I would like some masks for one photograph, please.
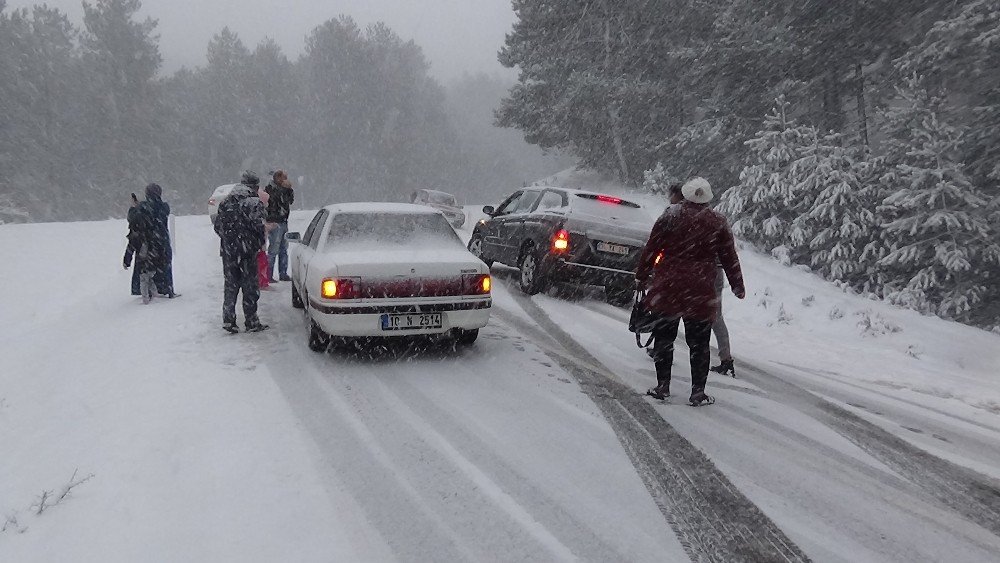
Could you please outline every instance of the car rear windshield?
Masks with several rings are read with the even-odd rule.
[[[368,212],[364,213],[340,213],[334,216],[331,223],[328,240],[334,249],[346,246],[381,246],[386,245],[416,247],[451,245],[461,245],[461,241],[446,219],[440,214]]]
[[[575,194],[570,199],[570,206],[572,213],[617,220],[625,222],[644,223],[649,222],[647,213],[637,203],[613,196],[606,196],[594,194]]]
[[[444,205],[452,206],[456,206],[456,200],[454,196],[450,194],[438,192],[428,192],[428,198],[429,202]]]

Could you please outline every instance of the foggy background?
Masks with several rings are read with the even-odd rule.
[[[498,64],[497,53],[515,19],[510,0],[301,0],[284,1],[264,0],[143,0],[139,16],[157,19],[164,73],[172,73],[182,66],[194,67],[205,65],[205,46],[213,35],[226,26],[239,35],[247,44],[254,45],[266,37],[273,38],[290,58],[302,54],[306,34],[319,23],[343,14],[349,15],[362,26],[382,21],[405,39],[412,39],[422,47],[431,64],[430,74],[445,83],[460,78],[463,73],[485,72],[513,80],[515,73]],[[83,22],[82,0],[46,0],[45,4],[65,12],[75,24]],[[13,9],[41,4],[32,0],[8,0],[8,7]]]

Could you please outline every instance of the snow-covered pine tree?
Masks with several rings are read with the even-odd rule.
[[[776,99],[774,109],[765,117],[763,129],[745,143],[749,150],[748,163],[740,175],[740,183],[726,191],[721,200],[719,210],[734,219],[733,230],[736,235],[771,251],[778,247],[792,244],[789,234],[792,223],[805,207],[795,197],[800,184],[793,176],[791,164],[802,156],[804,148],[814,146],[817,135],[815,127],[798,125],[788,117],[790,105],[783,95]]]
[[[982,303],[989,289],[990,273],[1000,261],[1000,245],[991,235],[987,217],[989,201],[969,179],[959,159],[964,139],[964,129],[947,124],[942,116],[944,100],[929,93],[915,74],[900,88],[897,103],[886,111],[889,139],[887,143],[887,162],[891,168],[882,178],[891,193],[879,209],[883,218],[887,251],[878,264],[887,268],[891,284],[885,291],[890,300],[949,318],[968,321],[974,308]]]
[[[790,234],[795,244],[806,244],[812,252],[811,265],[828,279],[847,282],[860,288],[870,278],[868,268],[861,258],[867,244],[873,239],[876,229],[875,207],[878,203],[878,185],[864,182],[864,169],[867,163],[846,146],[842,135],[832,133],[816,140],[814,147],[804,157],[793,163],[792,168],[797,170],[796,176],[800,178],[799,197],[809,209],[794,221]]]
[[[643,190],[649,193],[659,195],[663,195],[667,194],[668,189],[671,184],[679,181],[676,177],[669,173],[662,163],[658,162],[655,168],[644,172]]]

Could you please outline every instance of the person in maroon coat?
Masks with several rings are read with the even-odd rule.
[[[722,267],[734,293],[740,300],[745,297],[744,283],[732,233],[726,219],[706,205],[714,198],[709,182],[699,177],[688,181],[682,188],[684,202],[669,207],[657,221],[641,256],[636,276],[641,288],[647,291],[644,303],[647,309],[659,317],[660,321],[653,331],[655,363],[658,385],[647,393],[661,400],[668,398],[674,345],[680,321],[684,321],[686,340],[690,349],[692,376],[691,404],[698,405],[715,402],[705,391],[710,362],[710,335],[717,312],[718,297],[715,288],[718,264]]]

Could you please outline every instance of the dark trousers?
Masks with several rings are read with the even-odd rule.
[[[236,323],[236,303],[238,294],[242,291],[242,301],[245,321],[248,326],[258,323],[257,306],[260,294],[257,275],[257,265],[256,254],[238,255],[224,255],[222,257],[225,283],[224,290],[223,317],[223,323]]]
[[[686,341],[690,350],[690,361],[692,373],[692,393],[704,390],[707,380],[710,364],[710,340],[713,322],[696,320],[685,318],[684,321]],[[657,374],[658,386],[669,388],[673,360],[674,346],[681,318],[664,319],[652,333],[654,338],[653,357]]]

